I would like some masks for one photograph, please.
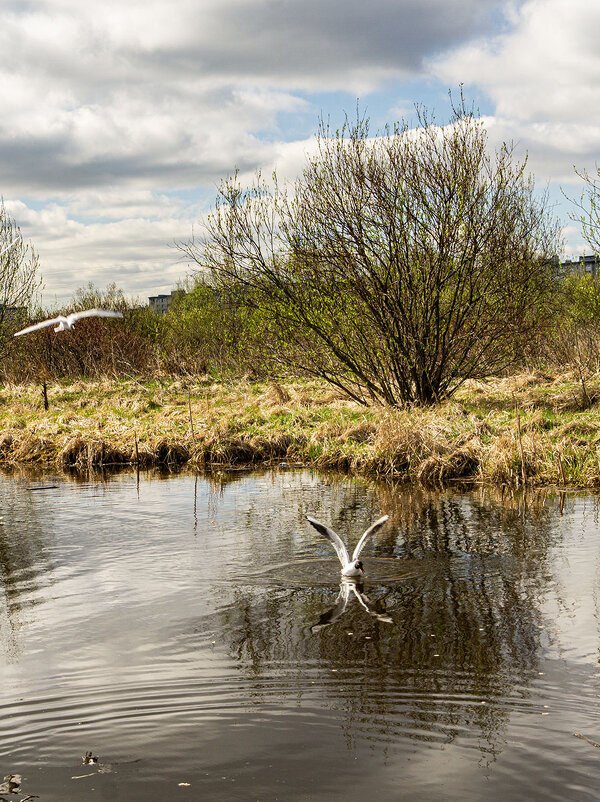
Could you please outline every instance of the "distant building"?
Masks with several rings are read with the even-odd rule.
[[[156,296],[151,296],[148,298],[149,302],[148,306],[151,310],[160,314],[166,313],[170,307],[174,299],[180,295],[185,293],[183,289],[172,290],[170,294],[160,294]]]
[[[583,256],[576,260],[569,260],[561,263],[561,271],[564,276],[574,273],[578,273],[591,275],[593,278],[600,277],[600,257],[596,254]]]

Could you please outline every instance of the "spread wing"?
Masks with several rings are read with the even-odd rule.
[[[71,324],[80,319],[95,316],[102,317],[123,318],[123,314],[117,311],[102,309],[97,309],[91,309],[73,313],[68,315],[68,319]]]
[[[305,516],[312,526],[323,536],[331,542],[335,549],[338,557],[343,567],[345,567],[349,561],[349,558],[347,550],[341,538],[331,529],[320,522],[309,516]]]
[[[57,317],[58,318],[49,319],[25,328],[15,333],[14,336],[18,336],[60,323],[65,318]]]
[[[379,519],[366,530],[359,541],[353,553],[352,558],[352,562],[359,558],[358,557],[365,543],[368,538],[382,527],[384,523],[388,520],[388,516],[384,516]]]

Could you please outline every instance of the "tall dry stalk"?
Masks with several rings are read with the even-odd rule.
[[[521,469],[523,486],[525,487],[527,482],[527,477],[525,460],[523,446],[521,428],[520,413],[518,405],[516,400],[513,395],[516,418],[518,439],[520,452],[521,462]]]

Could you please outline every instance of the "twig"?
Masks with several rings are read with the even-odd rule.
[[[192,440],[195,441],[195,437],[194,430],[192,413],[191,402],[191,396],[189,390],[188,393],[188,400],[189,414]]]
[[[562,458],[560,452],[556,451],[555,454],[558,464],[559,472],[561,481],[563,486],[567,485],[566,484],[563,463]]]
[[[596,742],[585,736],[579,733],[573,733],[574,736],[583,740],[589,743],[595,747],[600,748],[600,743]]]
[[[150,392],[149,388],[148,388],[134,377],[134,376],[128,373],[125,373],[124,376],[139,386],[143,391],[147,393]]]
[[[526,487],[527,478],[525,461],[523,447],[521,431],[520,416],[518,405],[516,399],[514,399],[517,424],[517,429],[519,445],[520,449],[521,461],[522,478],[523,486]]]

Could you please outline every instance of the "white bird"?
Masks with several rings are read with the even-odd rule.
[[[101,309],[90,309],[88,310],[72,313],[66,316],[60,315],[54,318],[43,321],[25,328],[15,333],[14,336],[22,335],[44,328],[58,324],[54,330],[56,332],[65,330],[70,331],[74,328],[75,322],[80,319],[95,316],[100,317],[123,318],[123,314],[117,311]]]
[[[364,571],[362,562],[358,558],[367,538],[379,530],[388,519],[387,515],[379,519],[366,530],[360,539],[350,560],[346,547],[341,539],[332,529],[311,517],[306,515],[307,520],[318,532],[329,540],[333,545],[342,566],[342,575],[348,577],[364,576]]]

